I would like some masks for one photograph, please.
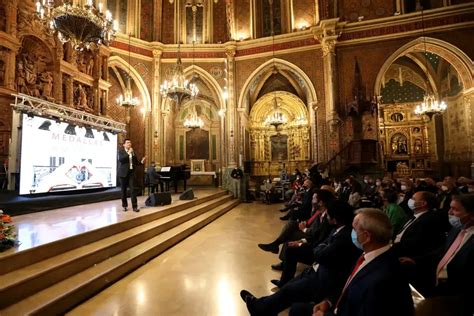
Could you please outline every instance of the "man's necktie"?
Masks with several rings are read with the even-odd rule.
[[[336,310],[347,288],[355,274],[358,270],[359,268],[365,260],[365,259],[364,255],[361,255],[357,261],[356,264],[347,281],[335,306],[335,308]]]
[[[458,234],[456,238],[451,245],[439,263],[437,267],[437,276],[443,268],[447,265],[456,252],[460,246],[463,240],[466,233],[466,230],[462,229]]]

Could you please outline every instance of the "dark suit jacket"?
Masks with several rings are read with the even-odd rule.
[[[336,228],[332,231],[327,239],[326,239],[313,249],[314,261],[319,264],[317,281],[312,285],[317,286],[329,287],[331,288],[329,292],[335,292],[340,293],[347,279],[350,274],[355,263],[361,254],[361,250],[355,247],[352,242],[351,235],[352,227],[349,225],[342,228],[338,233],[334,235]],[[330,289],[324,289],[327,291]]]
[[[122,177],[127,177],[130,171],[134,172],[137,166],[143,165],[142,164],[133,152],[132,159],[132,165],[133,169],[131,171],[130,168],[130,161],[129,156],[125,150],[123,149],[119,149],[118,154],[119,167],[118,170],[118,176],[124,178]]]
[[[297,207],[299,208],[293,212],[291,216],[293,220],[301,220],[301,221],[309,219],[309,218],[311,214],[312,206],[312,202],[313,190],[308,190],[303,193],[302,202],[301,206]]]
[[[401,238],[400,242],[394,244],[392,248],[394,249],[399,257],[411,257],[422,256],[435,250],[442,246],[445,242],[444,223],[441,217],[433,211],[429,211],[423,214],[412,223],[405,231]]]
[[[393,250],[389,249],[388,251],[382,254],[365,266],[356,274],[351,282],[346,289],[338,305],[337,316],[408,316],[413,315],[414,309],[411,293],[408,282],[402,274],[398,258]],[[335,304],[339,297],[335,295],[329,299]]]
[[[329,223],[327,216],[323,217],[322,222],[320,219],[321,215],[319,215],[311,224],[304,234],[308,242],[315,246],[319,244],[329,236],[334,226]]]
[[[474,298],[472,287],[474,283],[474,235],[472,235],[450,261],[447,266],[448,279],[437,286],[435,293],[439,295],[460,295],[466,297],[469,301],[472,309],[473,304],[472,302]],[[456,238],[461,229],[453,228],[448,235],[447,242],[439,258],[436,262],[437,265]]]

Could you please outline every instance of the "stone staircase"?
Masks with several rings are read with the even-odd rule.
[[[54,242],[9,255],[0,258],[0,315],[53,315],[62,314],[110,285],[211,222],[237,205],[239,201],[232,198],[227,191],[222,191],[184,203],[172,205],[165,209]]]

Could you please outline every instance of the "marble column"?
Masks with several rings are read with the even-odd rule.
[[[332,158],[341,148],[340,137],[340,131],[341,121],[337,109],[337,76],[336,53],[336,47],[338,35],[336,29],[339,18],[336,19],[325,20],[321,22],[320,27],[316,34],[316,37],[320,42],[322,46],[324,82],[324,89],[325,93],[324,97],[325,101],[325,120],[327,123],[328,132],[326,138],[325,151],[322,160],[326,161]]]
[[[162,49],[153,49],[153,92],[151,110],[151,117],[161,118],[162,109],[161,108],[162,99],[160,91],[160,87],[162,79],[161,76],[161,65]],[[163,151],[162,153],[163,143],[158,140],[163,140],[163,135],[162,135],[160,127],[164,121],[157,119],[152,120],[151,133],[153,136],[153,140],[151,146],[151,151],[150,153],[151,157],[151,161],[156,161],[154,162],[162,161]]]
[[[227,68],[228,70],[227,75],[228,89],[227,114],[227,129],[225,134],[228,135],[227,159],[228,167],[233,167],[237,166],[237,159],[238,151],[237,147],[238,131],[236,115],[236,110],[235,79],[235,62],[236,46],[234,42],[226,46],[225,50],[227,61]]]

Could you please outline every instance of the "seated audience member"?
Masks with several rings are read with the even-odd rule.
[[[404,210],[397,204],[398,197],[397,193],[393,190],[389,189],[384,189],[382,195],[383,204],[384,202],[383,210],[387,215],[392,225],[393,229],[393,236],[396,236],[405,223],[407,219],[407,215],[406,215]]]
[[[346,219],[352,220],[353,216],[353,210],[346,202],[332,201],[332,200],[323,206],[321,217],[317,219],[320,223],[316,224],[317,226],[313,236],[308,235],[308,239],[302,238],[301,240],[285,243],[280,254],[280,269],[278,269],[277,265],[272,265],[273,269],[281,270],[282,274],[279,280],[271,280],[272,283],[279,287],[283,285],[293,278],[295,274],[298,262],[309,264],[313,263],[315,261],[314,254],[316,248],[327,238],[334,227],[329,218],[329,207],[336,205],[345,209],[340,210],[340,214],[346,214]],[[342,223],[343,219],[339,218],[339,223]]]
[[[350,193],[348,198],[348,202],[352,207],[356,209],[360,207],[361,200],[362,196],[362,189],[361,185],[356,179],[352,178],[350,178],[350,184],[349,182],[350,188]]]
[[[350,220],[353,216],[351,208],[345,202],[335,201],[328,205],[328,211],[329,221],[333,223],[336,227],[331,233],[329,237],[314,250],[314,254],[316,261],[314,265],[306,270],[299,276],[293,279],[285,285],[277,292],[268,296],[257,298],[246,290],[242,290],[240,294],[245,303],[251,315],[276,315],[280,312],[289,307],[292,303],[318,301],[333,292],[340,292],[355,262],[361,251],[355,247],[351,240],[351,234],[352,228],[350,224]]]
[[[390,221],[386,214],[376,209],[360,209],[353,222],[352,237],[354,244],[363,249],[364,253],[358,260],[345,284],[342,291],[334,291],[318,304],[295,304],[291,307],[289,315],[310,315],[321,316],[325,315],[352,316],[412,316],[414,307],[408,282],[402,274],[399,262],[395,252],[389,247],[392,234]]]
[[[425,266],[432,264],[433,275],[431,284],[433,287],[429,296],[457,298],[460,306],[456,306],[456,310],[462,311],[455,315],[472,315],[474,312],[474,304],[472,287],[474,283],[474,200],[474,194],[466,194],[453,196],[449,213],[449,218],[452,228],[448,235],[446,245],[439,251],[429,255],[416,258],[401,258],[402,262],[421,264]]]
[[[400,184],[400,189],[402,197],[400,203],[398,203],[400,207],[404,210],[408,217],[413,215],[413,211],[409,208],[408,203],[408,202],[412,197],[414,193],[414,186],[413,182],[409,179],[405,178],[401,180]]]
[[[443,182],[442,180],[441,187],[441,192],[438,197],[439,202],[439,206],[438,209],[442,212],[447,215],[450,208],[450,204],[452,196],[458,194],[457,188],[455,187],[455,183],[454,178],[450,177],[446,177]]]
[[[289,213],[279,219],[286,220],[290,219],[297,220],[301,221],[306,220],[310,217],[312,208],[312,198],[314,185],[312,180],[309,178],[305,179],[303,184],[304,192],[302,196],[302,204],[296,208],[289,211]]]
[[[312,207],[313,207],[312,216],[306,221],[298,222],[290,219],[287,224],[282,229],[279,236],[272,242],[268,244],[258,244],[258,247],[265,251],[276,253],[278,253],[280,244],[290,241],[302,239],[306,241],[314,241],[319,243],[321,240],[326,238],[330,230],[330,225],[327,224],[326,215],[326,207],[327,203],[335,199],[334,195],[330,191],[324,190],[318,190],[313,194]]]
[[[435,210],[436,204],[436,198],[434,194],[426,191],[419,191],[414,194],[412,198],[408,201],[408,205],[414,214],[406,223],[401,230],[396,236],[392,247],[399,257],[414,257],[426,255],[436,250],[444,244],[445,240],[445,228],[446,224]],[[425,286],[430,277],[429,269],[425,269],[421,266],[408,270],[410,282],[414,285],[417,290],[425,294],[427,290]]]

